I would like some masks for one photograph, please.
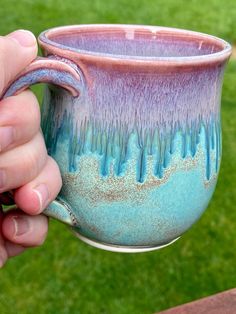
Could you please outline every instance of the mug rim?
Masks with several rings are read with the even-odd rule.
[[[205,65],[213,63],[220,63],[227,60],[230,56],[232,52],[232,46],[225,40],[215,36],[204,33],[184,29],[168,27],[130,24],[79,24],[75,25],[61,26],[48,29],[44,31],[39,35],[38,39],[41,46],[48,51],[52,50],[53,54],[61,54],[60,52],[65,51],[69,53],[69,55],[78,55],[81,57],[95,61],[99,59],[99,60],[116,62],[124,64],[132,64],[136,65],[141,64],[156,64],[168,66],[169,65]],[[60,34],[72,34],[76,32],[95,28],[98,30],[117,30],[115,29],[129,33],[136,30],[150,31],[150,34],[157,34],[157,32],[167,35],[179,35],[190,41],[194,42],[194,40],[205,40],[223,48],[219,51],[210,54],[186,56],[174,56],[168,57],[158,56],[154,57],[146,56],[124,55],[103,52],[99,52],[71,47],[57,42],[50,38],[51,37]]]

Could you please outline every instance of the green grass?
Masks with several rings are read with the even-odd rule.
[[[28,251],[24,254],[11,260],[0,273],[0,314],[55,313],[99,313],[128,314],[151,313],[224,290],[231,288],[236,286],[235,266],[236,262],[236,164],[235,160],[236,152],[236,62],[231,61],[227,69],[223,91],[222,104],[223,139],[223,158],[220,175],[215,194],[206,212],[197,224],[175,244],[163,250],[139,255],[126,255],[101,251],[87,246],[72,236],[66,227],[56,221],[51,221],[48,239],[42,247]],[[219,0],[199,1],[153,0],[106,1],[92,0],[83,1],[63,0],[30,0],[10,1],[0,0],[0,30],[3,35],[18,28],[31,29],[36,35],[43,30],[56,25],[91,23],[132,23],[162,25],[191,29],[206,32],[222,37],[232,43],[236,41],[236,0],[223,1]],[[36,93],[41,97],[41,88],[35,88]]]

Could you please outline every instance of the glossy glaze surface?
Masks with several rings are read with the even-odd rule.
[[[45,213],[75,227],[79,234],[89,243],[98,247],[110,249],[115,245],[115,251],[144,251],[170,243],[188,229],[199,218],[206,208],[211,198],[216,184],[221,158],[221,133],[220,112],[221,92],[224,69],[231,52],[230,45],[224,41],[209,35],[188,31],[161,27],[129,25],[79,25],[52,29],[44,32],[38,38],[46,58],[41,62],[33,62],[10,86],[5,95],[9,96],[31,84],[42,81],[58,85],[57,87],[50,85],[46,86],[42,115],[42,126],[49,153],[58,161],[63,177],[63,187],[57,201],[49,206]]]
[[[74,98],[62,90],[55,88],[47,88],[44,103],[43,128],[49,152],[58,162],[63,174],[64,185],[60,195],[71,207],[78,220],[77,230],[84,236],[105,243],[126,246],[152,246],[167,243],[182,234],[199,218],[207,206],[214,190],[218,174],[221,156],[220,101],[224,62],[196,66],[178,62],[178,57],[202,56],[220,51],[219,44],[206,41],[200,43],[185,36],[168,37],[153,35],[151,39],[145,33],[118,31],[113,34],[100,31],[52,36],[55,43],[83,53],[85,60],[76,63],[83,69],[86,82],[79,98]],[[122,61],[142,59],[144,57],[157,58],[158,65],[153,59],[151,68],[141,63],[137,67],[131,62],[124,67]],[[162,58],[176,61],[176,65],[167,67],[161,63]],[[86,59],[86,54],[96,55],[96,64]],[[112,66],[111,54],[120,62],[118,66]]]

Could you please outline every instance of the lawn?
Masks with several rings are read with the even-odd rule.
[[[151,313],[228,289],[236,287],[236,275],[235,271],[236,259],[236,136],[236,61],[231,60],[226,70],[222,100],[223,146],[223,157],[219,179],[214,196],[205,214],[181,239],[171,246],[159,251],[131,255],[106,252],[88,246],[72,236],[68,228],[58,222],[51,221],[48,239],[42,247],[31,250],[11,260],[0,272],[0,314],[65,313],[142,314]],[[2,35],[19,28],[26,28],[38,35],[42,30],[59,25],[89,23],[127,23],[160,25],[191,29],[208,33],[224,38],[232,43],[236,42],[236,0],[223,1],[219,0],[179,0],[132,0],[126,1],[106,0],[59,0],[17,0],[0,0],[0,31]],[[42,87],[33,88],[41,100]]]

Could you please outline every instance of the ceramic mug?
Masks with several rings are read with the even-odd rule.
[[[45,57],[36,59],[12,82],[4,92],[3,97],[8,97],[38,82],[47,82],[42,109],[42,127],[49,154],[56,160],[59,165],[63,180],[63,187],[56,201],[52,202],[44,213],[49,216],[54,217],[72,226],[79,238],[94,246],[108,250],[124,252],[141,252],[160,248],[175,241],[198,220],[206,208],[212,196],[216,184],[221,158],[221,136],[220,109],[222,82],[225,65],[231,53],[231,46],[221,39],[208,35],[191,31],[160,27],[129,25],[78,25],[54,28],[44,31],[38,38]]]

